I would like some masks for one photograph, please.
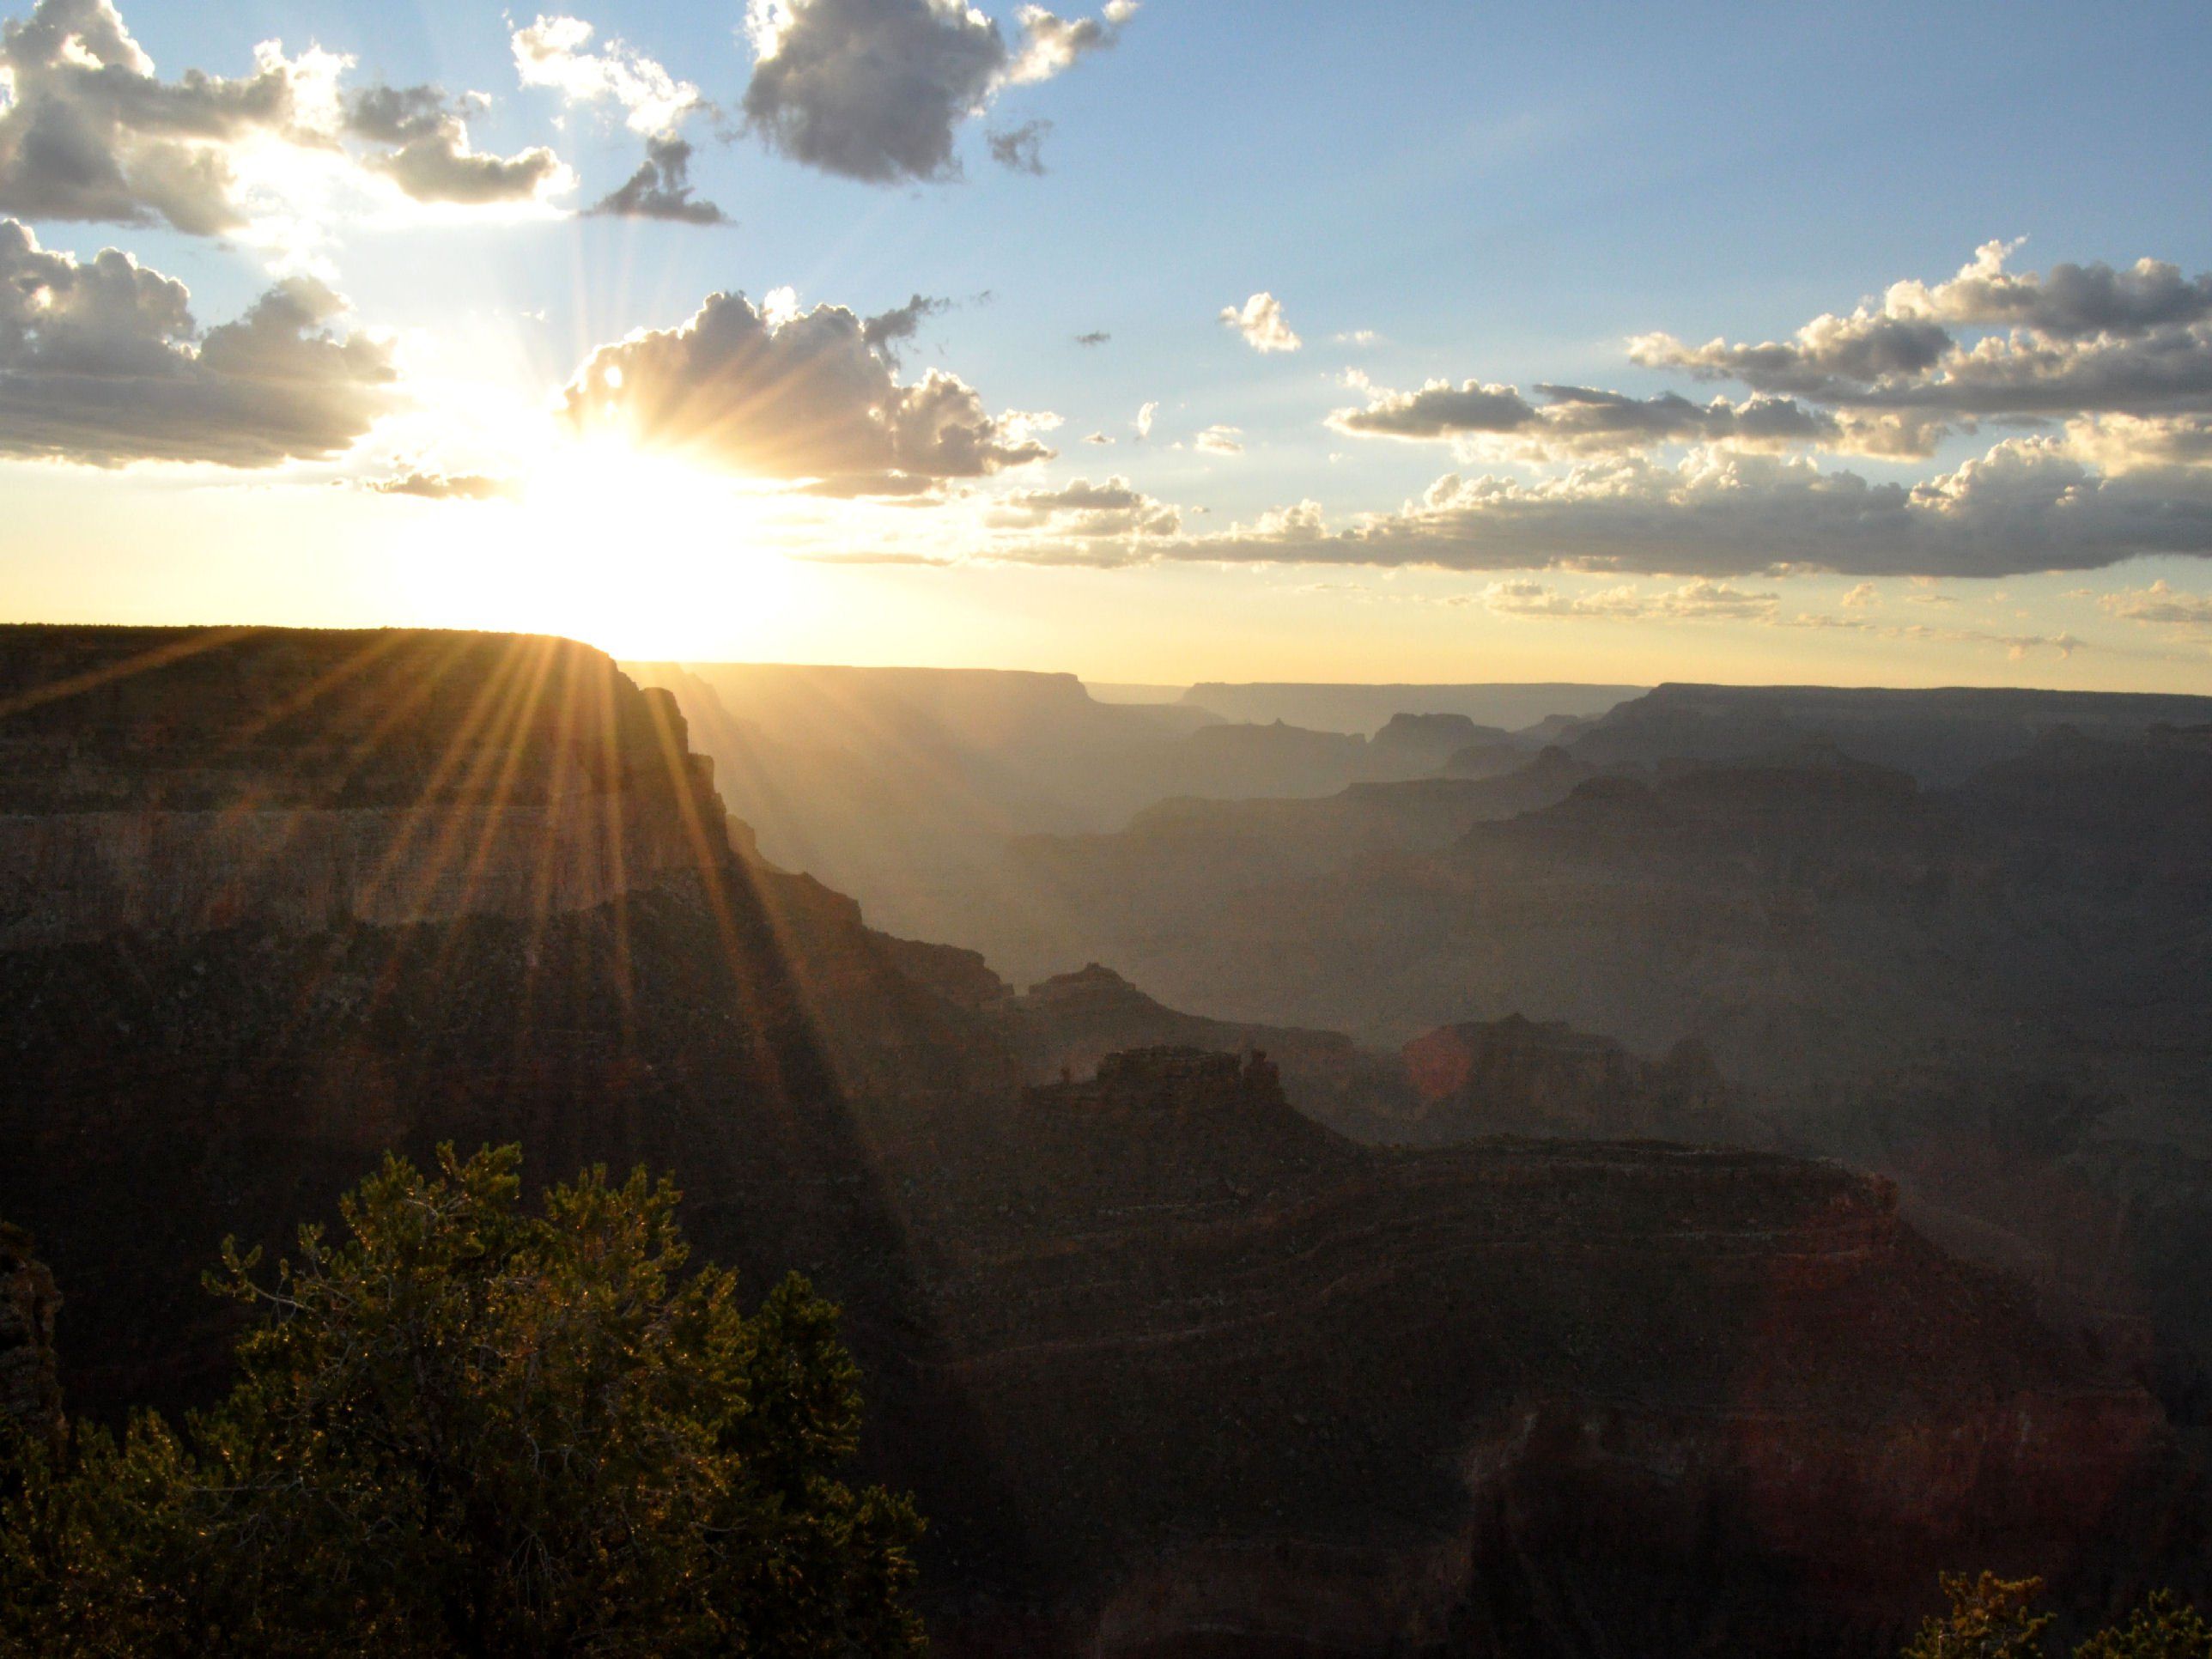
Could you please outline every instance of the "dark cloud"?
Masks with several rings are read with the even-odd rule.
[[[509,157],[473,152],[464,117],[467,104],[428,85],[402,88],[378,86],[361,91],[347,104],[346,129],[349,133],[395,149],[371,158],[367,165],[391,178],[410,197],[421,202],[484,205],[534,200],[566,173],[552,150],[537,146]]]
[[[951,308],[951,301],[939,297],[927,296],[916,293],[904,304],[864,319],[861,336],[868,345],[894,358],[901,346],[916,337],[922,321]]]
[[[238,320],[199,331],[184,286],[109,248],[83,264],[67,253],[43,249],[24,225],[0,219],[0,453],[108,465],[153,459],[258,467],[293,458],[324,458],[344,450],[394,403],[396,375],[388,348],[358,334],[339,339],[325,325],[345,309],[340,298],[311,278],[292,278],[270,289]]]
[[[996,23],[961,0],[751,0],[746,24],[757,59],[740,106],[747,125],[796,161],[872,184],[949,179],[959,173],[953,143],[961,124],[982,112],[1003,88],[1048,80],[1089,52],[1109,45],[1135,6],[1115,0],[1099,20],[1066,21],[1037,5],[1024,6],[1017,15],[1022,38],[1011,48]],[[1013,152],[1035,162],[1034,133],[1026,149]]]
[[[899,385],[886,358],[870,345],[862,319],[844,307],[824,305],[806,313],[763,312],[741,295],[714,295],[681,327],[640,333],[593,352],[563,393],[562,418],[573,430],[619,429],[643,446],[684,453],[747,475],[875,493],[887,474],[926,480],[981,477],[1052,455],[1031,434],[1035,420],[988,415],[977,394],[956,376],[933,369],[918,383]]]
[[[592,216],[639,217],[700,225],[718,225],[730,222],[721,209],[712,202],[695,197],[688,176],[694,148],[687,140],[671,137],[648,139],[645,163],[622,185],[586,210]]]
[[[1531,403],[1516,387],[1468,381],[1459,386],[1435,380],[1418,391],[1402,393],[1370,386],[1367,408],[1339,410],[1329,417],[1330,426],[1346,434],[1425,441],[1510,437],[1519,452],[1534,459],[1576,456],[1682,443],[1724,443],[1747,448],[1856,447],[1852,434],[1837,415],[1786,398],[1757,395],[1738,404],[1720,398],[1702,404],[1670,392],[1644,398],[1585,386],[1540,384],[1534,389],[1541,404]]]
[[[1042,161],[1042,144],[1052,128],[1050,121],[1035,118],[1011,129],[995,130],[987,135],[988,148],[994,161],[1011,171],[1042,177],[1047,171]]]
[[[1075,343],[1090,349],[1101,346],[1109,342],[1112,337],[1106,331],[1093,331],[1075,336]]]

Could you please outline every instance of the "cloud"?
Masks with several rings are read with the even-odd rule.
[[[1075,336],[1075,343],[1088,349],[1103,345],[1110,341],[1112,336],[1105,331],[1092,331]]]
[[[2116,618],[2146,624],[2176,626],[2195,629],[2212,629],[2212,596],[2197,595],[2174,589],[2161,578],[2146,587],[2104,594],[2096,599],[2100,609]]]
[[[1778,593],[1747,592],[1724,582],[1699,578],[1671,590],[1649,594],[1631,584],[1581,594],[1568,594],[1541,583],[1526,580],[1491,583],[1479,598],[1487,608],[1504,614],[1552,619],[1674,620],[1769,620],[1775,616],[1779,602]]]
[[[1047,171],[1042,161],[1042,143],[1053,127],[1051,122],[1037,118],[1010,129],[996,130],[987,134],[988,149],[994,161],[1011,171],[1042,177]]]
[[[1181,529],[1177,510],[1134,489],[1118,475],[1098,485],[1079,478],[1060,489],[1014,493],[1003,498],[989,520],[995,526],[1042,529],[1051,536],[1084,539],[1173,536]]]
[[[1120,27],[1139,9],[1135,0],[1110,0],[1100,19],[1064,20],[1040,5],[1025,4],[1015,13],[1022,31],[1022,44],[1000,78],[1007,84],[1024,85],[1044,82],[1073,67],[1080,58],[1115,44]]]
[[[248,222],[233,161],[234,149],[258,137],[303,137],[331,124],[337,78],[348,60],[314,50],[290,59],[272,42],[258,48],[252,75],[234,80],[191,72],[180,82],[163,82],[110,0],[40,0],[30,15],[0,27],[0,212],[41,220],[143,223],[161,220],[185,234],[211,235],[238,229]]]
[[[451,474],[416,470],[368,482],[364,487],[374,493],[409,496],[430,500],[455,500],[472,501],[513,499],[520,491],[514,480],[477,474]]]
[[[675,78],[659,63],[632,50],[619,40],[611,40],[598,52],[588,49],[595,31],[591,24],[571,15],[539,15],[532,25],[514,31],[511,44],[519,76],[523,85],[552,88],[569,105],[612,104],[621,109],[629,129],[648,140],[672,136],[684,118],[704,106],[698,87]]]
[[[1203,452],[1223,455],[1241,454],[1243,450],[1241,428],[1231,426],[1218,424],[1209,427],[1198,434],[1194,441],[1195,447]]]
[[[510,157],[478,154],[470,145],[465,113],[471,106],[434,88],[372,88],[347,98],[340,85],[352,59],[314,48],[291,58],[273,40],[255,48],[252,74],[231,79],[189,70],[177,81],[163,81],[110,0],[40,0],[29,16],[0,25],[0,212],[27,219],[166,224],[186,234],[222,235],[300,217],[293,200],[305,157],[318,171],[388,181],[415,201],[486,205],[544,199],[572,181],[552,151],[536,147]]]
[[[1179,544],[1170,556],[1235,561],[1295,558],[1313,562],[1476,569],[1559,568],[1715,577],[1795,569],[1826,570],[1853,575],[1990,576],[2106,566],[2141,554],[2212,551],[2212,472],[2100,477],[2069,455],[2059,440],[2009,439],[1952,471],[1914,485],[1873,483],[1850,471],[1823,469],[1810,459],[1698,449],[1671,467],[1638,455],[1585,463],[1540,481],[1447,474],[1417,502],[1322,534],[1304,521],[1290,537],[1267,523]]]
[[[756,62],[740,106],[748,126],[792,160],[871,184],[944,179],[959,175],[953,144],[961,124],[985,111],[1003,88],[1048,80],[1093,51],[1109,46],[1135,8],[1118,0],[1099,19],[1070,21],[1033,4],[1017,13],[1021,39],[1011,48],[994,20],[960,0],[749,0],[746,25]],[[1035,163],[1037,131],[1014,130],[1012,165]]]
[[[797,483],[812,481],[829,493],[883,494],[882,484],[981,477],[1053,455],[1033,434],[1052,417],[988,415],[977,394],[957,377],[936,369],[910,386],[898,384],[888,358],[870,344],[863,319],[844,307],[825,305],[802,313],[785,293],[757,308],[742,295],[716,294],[679,328],[640,331],[592,353],[564,389],[560,417],[574,431],[618,430],[642,447],[679,453],[742,474]]]
[[[1990,241],[1979,246],[1973,259],[1950,280],[1930,287],[1915,280],[1893,283],[1884,296],[1882,310],[1889,315],[1931,319],[1951,324],[2025,328],[2060,337],[2081,338],[2100,334],[2131,335],[2212,319],[2212,273],[2188,279],[2172,264],[2145,258],[2120,271],[2101,262],[2085,266],[2063,262],[2045,275],[2011,272],[2004,267],[2019,244]]]
[[[1823,313],[1785,340],[1739,344],[1721,337],[1694,346],[1663,332],[1641,336],[1631,343],[1631,357],[1645,367],[1680,368],[1701,379],[1736,380],[1757,391],[1839,405],[1915,411],[1925,416],[2024,417],[2109,412],[2144,415],[2200,406],[2212,399],[2212,273],[2188,279],[2173,265],[2146,258],[2124,271],[2102,264],[2060,264],[2046,275],[2007,270],[2009,246],[1990,242],[1953,279],[1935,284],[1902,281],[1848,314]]]
[[[915,294],[902,305],[866,319],[861,325],[864,342],[889,356],[895,356],[900,345],[916,337],[921,321],[950,309],[951,301],[943,298]]]
[[[720,208],[710,201],[695,197],[689,179],[690,163],[695,150],[688,141],[676,137],[656,137],[647,141],[646,161],[625,183],[586,210],[589,216],[638,217],[699,225],[719,225],[731,222]]]
[[[1579,386],[1539,384],[1534,404],[1515,386],[1468,380],[1458,386],[1437,379],[1411,392],[1375,387],[1356,375],[1351,382],[1369,392],[1367,407],[1335,410],[1327,423],[1348,434],[1423,441],[1497,440],[1488,447],[1527,460],[1549,460],[1686,444],[1717,444],[1764,452],[1811,447],[1894,458],[1931,453],[1941,427],[1892,416],[1839,416],[1789,398],[1758,393],[1737,404],[1719,397],[1701,404],[1672,392],[1644,398]]]
[[[1155,401],[1145,403],[1141,405],[1133,423],[1139,440],[1149,439],[1159,404]]]
[[[2071,658],[2076,652],[2088,648],[2087,642],[2065,631],[2056,635],[2008,635],[1978,629],[1940,628],[1924,624],[1886,623],[1863,616],[1844,617],[1819,613],[1802,613],[1793,616],[1778,615],[1771,619],[1774,625],[1792,628],[1849,631],[1890,641],[1990,646],[2002,648],[2009,659],[2021,661],[2040,651],[2049,651],[2063,659]]]
[[[1400,511],[1368,514],[1304,546],[1314,560],[1479,568],[1558,568],[1714,577],[1801,568],[1859,575],[1965,576],[2101,568],[2142,553],[2212,556],[2212,275],[2188,277],[2171,264],[2057,265],[2046,274],[2012,270],[2009,246],[1990,243],[1949,280],[1899,283],[1850,312],[1820,315],[1784,340],[1689,345],[1663,332],[1637,337],[1628,352],[1638,366],[1741,383],[1745,395],[1695,399],[1673,389],[1640,396],[1581,385],[1433,379],[1410,391],[1376,387],[1355,370],[1345,378],[1367,401],[1329,414],[1328,426],[1346,434],[1449,445],[1463,463],[1495,457],[1547,469],[1535,479],[1451,474]],[[1815,456],[1923,459],[1984,424],[2028,429],[1919,483],[1886,483]],[[1246,530],[1194,541],[1188,556],[1277,557],[1276,538]],[[1263,322],[1265,295],[1224,320]]]
[[[1291,352],[1300,349],[1303,343],[1285,321],[1280,304],[1271,293],[1264,291],[1252,295],[1242,307],[1225,307],[1219,314],[1220,322],[1238,331],[1254,349],[1264,354]]]
[[[238,319],[201,331],[191,315],[186,287],[111,247],[82,264],[70,253],[43,249],[27,228],[13,220],[0,220],[0,453],[106,465],[153,459],[259,468],[292,458],[324,459],[345,450],[398,400],[391,349],[359,333],[340,339],[326,325],[346,309],[343,301],[319,282],[299,276],[272,287]]]
[[[685,118],[709,107],[696,85],[677,79],[656,61],[612,39],[597,52],[591,49],[594,27],[574,16],[540,15],[531,25],[514,30],[510,43],[521,84],[553,89],[570,106],[611,106],[621,110],[627,128],[647,139],[646,159],[623,184],[586,210],[588,215],[644,218],[698,225],[719,225],[731,222],[719,205],[695,196],[689,176],[695,148],[679,134]]]
[[[1863,609],[1877,607],[1881,602],[1875,583],[1865,581],[1856,585],[1845,592],[1840,602],[1846,609]]]
[[[1103,431],[1094,431],[1081,441],[1086,444],[1097,446],[1112,446],[1115,441]]]
[[[2112,414],[2087,417],[2069,423],[2067,428],[2069,447],[2076,456],[2111,474],[2154,469],[2212,465],[2212,413],[2150,417]]]
[[[551,149],[536,146],[508,157],[473,151],[464,118],[468,100],[452,99],[434,86],[398,88],[379,85],[361,92],[347,105],[345,131],[395,149],[370,156],[365,165],[392,179],[406,195],[418,202],[486,205],[535,201],[568,186],[574,179]]]

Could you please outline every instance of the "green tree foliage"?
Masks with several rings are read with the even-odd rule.
[[[2170,1591],[2154,1593],[2143,1607],[2137,1609],[2125,1624],[2099,1633],[2077,1650],[2076,1659],[2212,1659],[2212,1627],[2192,1608],[2180,1604]]]
[[[177,1432],[150,1413],[136,1418],[120,1441],[85,1430],[70,1464],[23,1444],[0,1523],[0,1650],[42,1655],[491,1656],[877,1655],[919,1651],[921,1631],[907,1605],[920,1522],[906,1499],[844,1485],[837,1473],[855,1448],[860,1407],[855,1367],[835,1339],[836,1314],[794,1275],[748,1316],[726,1271],[687,1273],[672,1187],[593,1171],[550,1193],[536,1215],[520,1204],[519,1151],[507,1147],[462,1161],[443,1148],[434,1176],[393,1158],[343,1201],[344,1242],[303,1228],[297,1256],[264,1279],[254,1256],[228,1248],[212,1286],[264,1312],[238,1347],[240,1377],[228,1399]]]
[[[2003,1580],[1986,1571],[1971,1580],[1962,1574],[1942,1574],[1940,1581],[1951,1605],[1948,1615],[1927,1620],[1903,1659],[2043,1659],[2042,1634],[2051,1617],[2031,1611],[2044,1586],[2039,1579]]]
[[[2007,1581],[1985,1572],[1972,1581],[1963,1575],[1942,1575],[1942,1584],[1951,1604],[1949,1613],[1926,1621],[1903,1659],[2044,1659],[2043,1635],[2052,1619],[2033,1610],[2044,1586],[2039,1579]],[[2212,1627],[2167,1590],[2154,1594],[2123,1624],[2101,1631],[2075,1650],[2075,1659],[2212,1659]]]

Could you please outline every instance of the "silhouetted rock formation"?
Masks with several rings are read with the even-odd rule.
[[[1402,1055],[1417,1106],[1395,1138],[1436,1145],[1497,1133],[1604,1139],[1663,1139],[1696,1145],[1753,1146],[1774,1143],[1774,1131],[1742,1110],[1702,1042],[1686,1037],[1656,1061],[1645,1060],[1608,1038],[1575,1030],[1561,1022],[1536,1023],[1516,1014],[1499,1020],[1445,1026],[1407,1043]]]
[[[1784,749],[1813,736],[1826,738],[1856,758],[1911,772],[1926,784],[1961,782],[1979,769],[2025,750],[2042,734],[2063,725],[2108,738],[2138,738],[2155,724],[2212,720],[2212,697],[1972,688],[1905,690],[1667,684],[1612,710],[1575,733],[1571,746],[1579,757],[1599,766],[1653,765],[1665,759],[1741,761]]]
[[[1396,1120],[1411,1109],[1412,1098],[1401,1068],[1393,1058],[1361,1050],[1341,1033],[1211,1020],[1170,1010],[1110,969],[1094,963],[1080,970],[1042,981],[1023,996],[1007,995],[992,1007],[992,1022],[1032,1083],[1091,1079],[1108,1056],[1126,1050],[1177,1047],[1232,1054],[1261,1051],[1272,1056],[1290,1098],[1302,1113],[1322,1123],[1352,1132],[1370,1119]]]
[[[1266,723],[1279,720],[1322,731],[1373,734],[1397,714],[1457,714],[1479,724],[1512,731],[1529,727],[1554,717],[1570,720],[1599,715],[1641,693],[1644,688],[1575,684],[1515,683],[1454,684],[1255,684],[1200,683],[1184,692],[1184,701],[1232,721]]]

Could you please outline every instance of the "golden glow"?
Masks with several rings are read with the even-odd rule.
[[[758,494],[676,460],[645,455],[613,439],[556,441],[520,485],[516,499],[471,507],[434,502],[410,515],[425,533],[423,542],[398,550],[407,590],[425,617],[445,625],[556,634],[584,640],[624,659],[667,659],[706,655],[708,642],[738,635],[768,642],[793,597],[793,567],[763,538],[764,504]]]

